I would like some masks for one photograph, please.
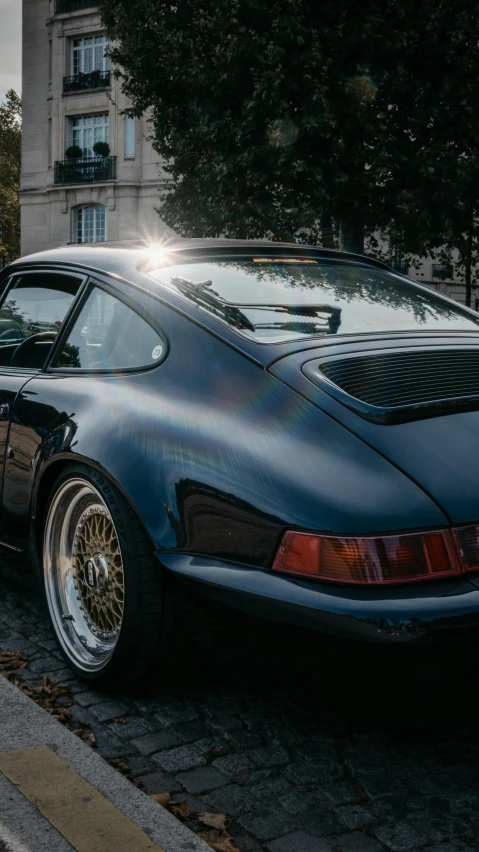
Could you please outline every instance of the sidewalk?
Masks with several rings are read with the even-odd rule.
[[[129,782],[78,738],[7,681],[0,675],[0,852],[104,852],[211,852],[211,848],[172,815]]]

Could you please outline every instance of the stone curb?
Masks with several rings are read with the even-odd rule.
[[[211,848],[175,817],[133,785],[72,733],[0,675],[0,752],[43,745],[53,750],[75,771],[121,811],[166,852],[211,852]],[[5,815],[0,800],[0,823]],[[35,837],[31,837],[32,847],[35,850]]]

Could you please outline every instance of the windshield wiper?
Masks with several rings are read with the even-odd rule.
[[[224,302],[214,291],[204,289],[211,285],[212,281],[207,281],[196,283],[188,279],[177,277],[172,277],[171,282],[179,291],[200,306],[207,308],[209,312],[225,320],[230,324],[240,329],[247,329],[254,331],[255,327],[241,310],[235,306]]]
[[[171,277],[171,283],[185,296],[238,329],[247,329],[254,332],[259,329],[282,329],[314,334],[320,332],[335,335],[341,322],[341,309],[337,307],[328,305],[259,305],[255,304],[238,306],[224,301],[215,291],[210,289],[212,284],[210,280],[199,282],[180,277]],[[298,321],[272,321],[265,323],[254,324],[245,313],[244,309],[254,311],[285,314],[292,317],[298,317]],[[322,325],[300,321],[299,317],[310,317],[314,319],[322,320]]]
[[[271,321],[267,323],[256,323],[255,328],[295,330],[302,333],[312,333],[325,332],[329,334],[336,334],[341,323],[341,308],[328,305],[290,305],[286,306],[270,305],[249,306],[251,309],[273,313],[285,314],[292,317],[298,317],[298,321]],[[301,322],[300,317],[306,317],[323,321],[321,323]]]

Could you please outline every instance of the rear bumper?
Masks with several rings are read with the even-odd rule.
[[[479,579],[459,578],[445,582],[419,584],[412,586],[361,589],[314,582],[205,558],[176,553],[158,553],[157,558],[166,569],[185,581],[191,581],[212,599],[258,617],[303,628],[313,629],[332,636],[360,639],[367,641],[408,644],[459,637],[479,627]]]

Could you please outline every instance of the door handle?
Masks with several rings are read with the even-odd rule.
[[[2,403],[4,404],[0,404],[0,420],[4,420],[8,419],[9,413],[10,408],[8,403]]]

